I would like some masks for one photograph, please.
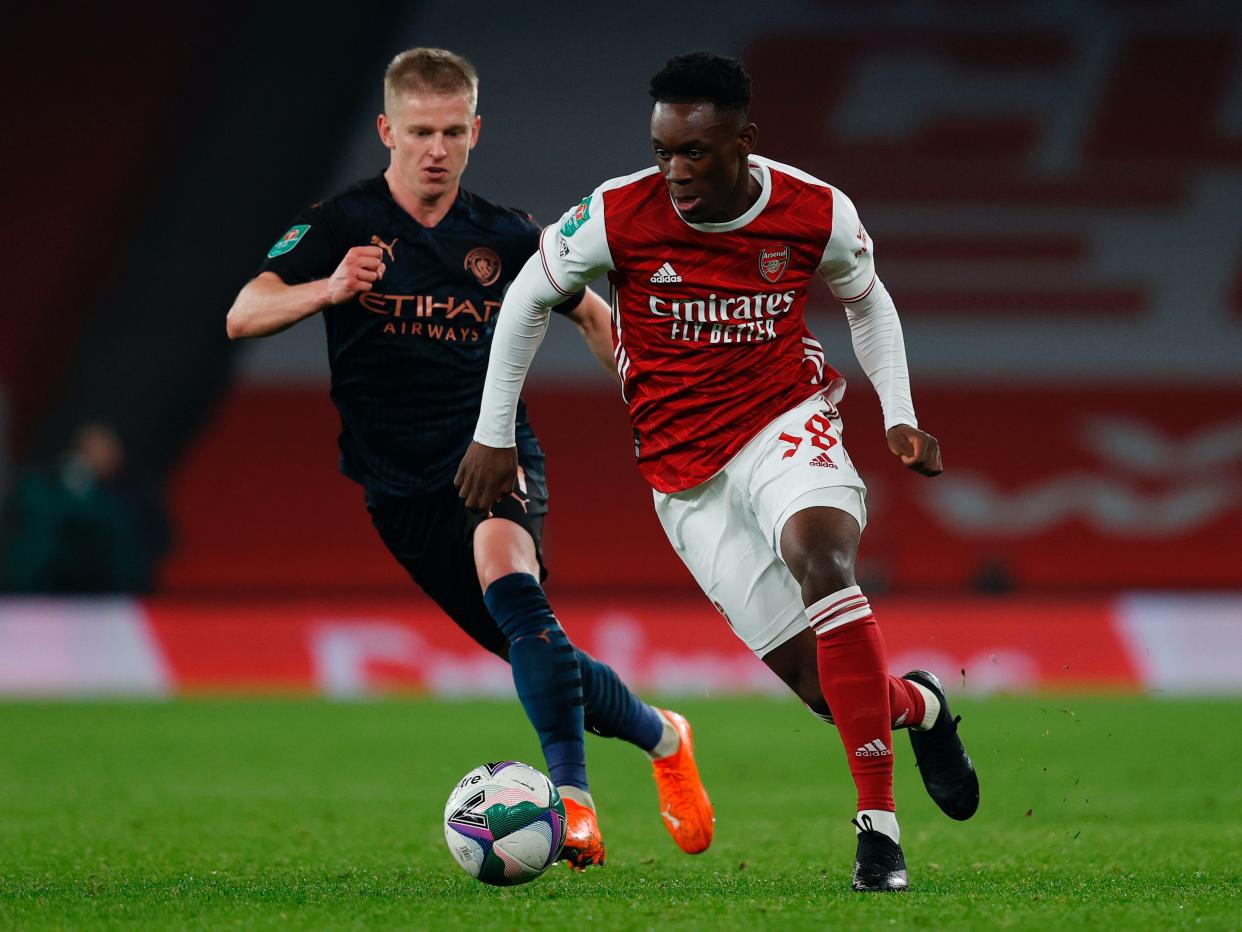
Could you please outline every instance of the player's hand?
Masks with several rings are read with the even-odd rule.
[[[326,299],[332,305],[343,303],[353,298],[360,293],[370,291],[375,283],[383,277],[386,268],[382,260],[383,251],[377,246],[357,246],[349,250],[328,281]]]
[[[516,447],[502,448],[489,447],[476,442],[471,442],[459,466],[454,483],[469,510],[475,513],[486,513],[495,502],[514,490],[518,473],[518,458]]]
[[[940,447],[938,440],[930,434],[905,424],[899,424],[889,429],[886,434],[888,445],[893,454],[899,457],[905,466],[925,476],[933,477],[942,473],[943,469]]]

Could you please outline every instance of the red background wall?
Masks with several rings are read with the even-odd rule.
[[[1160,586],[1238,586],[1242,578],[1242,389],[1157,390],[1137,382],[1127,387],[988,388],[919,388],[916,394],[922,425],[942,440],[947,473],[931,481],[903,470],[885,447],[878,407],[868,385],[854,386],[844,405],[847,446],[869,486],[870,519],[860,564],[873,581],[897,588],[961,588],[987,577],[992,584],[1067,589]],[[324,390],[236,389],[175,477],[172,500],[179,545],[164,569],[163,585],[175,590],[347,589],[409,585],[370,529],[359,488],[336,472],[336,417]],[[658,529],[648,490],[633,466],[625,410],[611,390],[540,391],[527,395],[533,421],[548,453],[552,496],[545,545],[555,587],[628,590],[638,586],[691,588],[692,582]]]

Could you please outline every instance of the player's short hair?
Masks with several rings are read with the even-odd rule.
[[[751,79],[739,60],[703,51],[674,56],[650,79],[649,92],[654,102],[675,103],[711,103],[719,110],[737,111],[744,119],[748,119],[751,96]]]
[[[386,111],[391,109],[396,97],[403,93],[422,93],[441,94],[466,93],[472,110],[477,108],[478,86],[478,74],[473,65],[463,57],[446,49],[418,47],[400,53],[391,61],[384,74],[384,98]]]

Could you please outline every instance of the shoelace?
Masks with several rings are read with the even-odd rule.
[[[866,860],[865,867],[870,870],[879,869],[889,873],[901,869],[900,856],[900,847],[887,835],[874,829],[871,817],[863,813],[861,825],[857,818],[850,821],[859,831],[860,850],[859,861]]]
[[[678,802],[685,802],[689,804],[693,802],[694,791],[690,785],[690,778],[683,770],[671,768],[660,772],[660,781],[669,787],[670,795],[674,796]]]
[[[699,795],[692,786],[689,776],[680,770],[668,770],[666,776],[670,781],[669,794],[672,798],[670,807],[676,809],[684,815],[687,812],[700,812],[700,802]]]

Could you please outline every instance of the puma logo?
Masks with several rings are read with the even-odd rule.
[[[390,262],[394,262],[393,248],[400,237],[395,237],[391,243],[386,243],[376,234],[371,237],[370,245],[377,246],[381,248],[387,255]]]

